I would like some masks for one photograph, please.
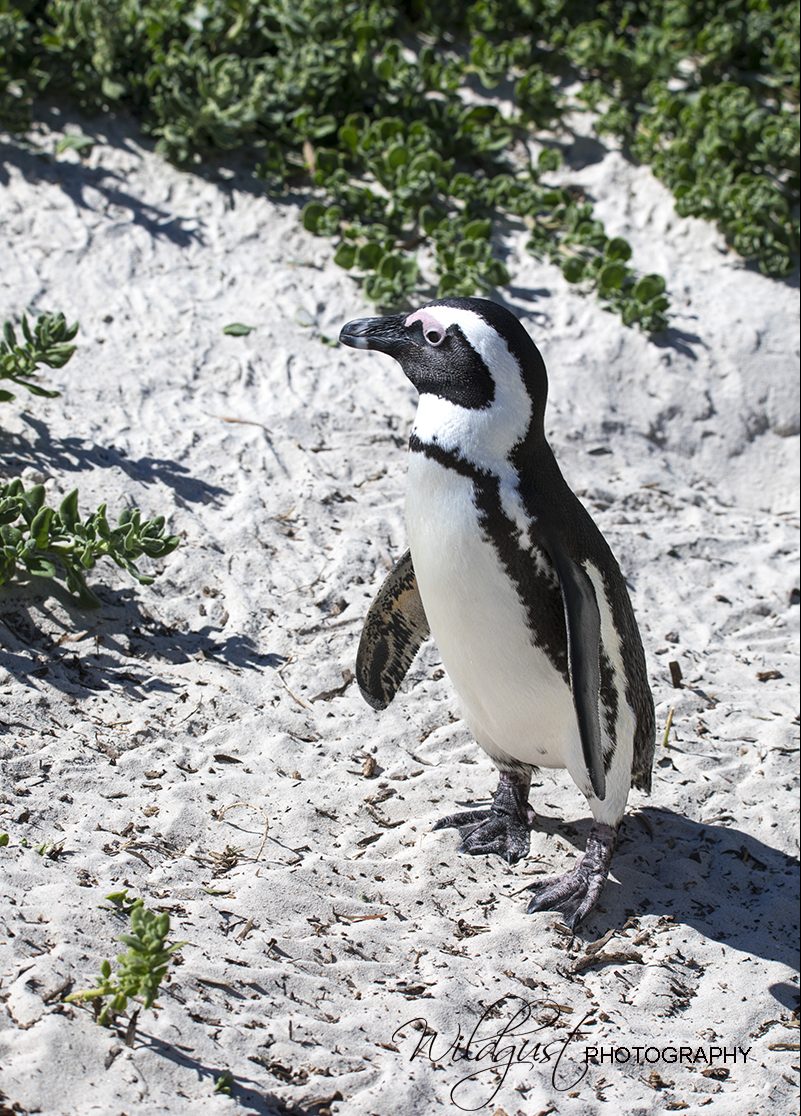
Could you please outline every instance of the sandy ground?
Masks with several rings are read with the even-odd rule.
[[[165,514],[184,541],[152,588],[137,589],[112,565],[96,572],[103,610],[83,615],[35,589],[6,590],[0,599],[1,827],[11,839],[0,851],[0,1112],[53,1114],[254,1113],[418,1114],[466,1110],[515,1115],[686,1111],[741,1115],[789,1112],[798,1075],[797,978],[798,289],[745,269],[710,225],[676,217],[669,195],[647,171],[600,147],[575,171],[611,232],[630,237],[637,266],[668,276],[675,328],[655,344],[567,286],[557,269],[526,256],[518,232],[508,236],[515,284],[505,295],[543,351],[552,384],[547,428],[564,471],[605,532],[629,577],[648,655],[660,734],[652,796],[633,793],[610,880],[598,908],[573,940],[553,914],[527,916],[524,888],[534,875],[566,869],[587,836],[587,806],[564,772],[540,774],[530,796],[543,821],[522,864],[460,856],[454,831],[430,832],[439,815],[492,793],[495,770],[467,735],[433,647],[427,647],[391,709],[375,715],[350,683],[361,622],[382,576],[405,548],[402,497],[414,393],[392,361],[332,345],[343,321],[370,312],[356,284],[331,263],[332,247],[299,227],[299,198],[276,205],[241,177],[195,177],[164,165],[127,125],[80,125],[99,140],[85,160],[0,146],[0,317],[57,308],[81,321],[80,353],[52,379],[64,396],[1,405],[2,472],[46,481],[53,500],[79,482],[85,511],[101,500]],[[174,938],[187,941],[153,1012],[142,1012],[133,1047],[62,997],[91,983],[124,927],[103,896],[122,887],[172,916]],[[635,1047],[746,1050],[745,1062],[646,1063]],[[614,1064],[585,1067],[586,1046],[627,1049]],[[256,326],[247,338],[222,335],[233,320]],[[234,1076],[231,1097],[213,1090],[223,1070]],[[685,685],[673,689],[668,662],[679,662]],[[52,153],[58,132],[42,132],[37,142]],[[675,713],[668,747],[661,740],[669,709]]]

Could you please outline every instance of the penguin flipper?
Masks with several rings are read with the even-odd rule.
[[[559,546],[551,546],[549,550],[559,578],[564,607],[567,633],[569,675],[584,759],[595,794],[602,801],[606,795],[605,770],[599,711],[601,626],[599,609],[593,585],[585,570]]]
[[[358,649],[356,665],[356,678],[363,697],[373,709],[382,710],[390,704],[420,647],[430,633],[420,595],[409,549],[407,550],[385,579],[367,614]]]

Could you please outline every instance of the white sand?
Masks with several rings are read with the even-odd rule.
[[[0,447],[4,472],[45,479],[53,500],[79,483],[85,512],[99,500],[166,513],[184,541],[152,588],[137,589],[110,563],[92,576],[107,604],[99,614],[78,614],[39,592],[2,594],[0,828],[11,835],[0,855],[0,1087],[13,1111],[53,1114],[270,1113],[289,1107],[359,1116],[452,1112],[559,1113],[695,1111],[739,1115],[789,1112],[797,1068],[797,634],[798,348],[797,289],[745,269],[709,224],[677,218],[668,192],[616,153],[575,171],[611,232],[630,238],[637,267],[667,276],[675,310],[669,344],[654,345],[511,242],[514,285],[507,297],[542,350],[551,378],[548,430],[565,474],[597,518],[629,576],[647,650],[660,734],[652,797],[633,793],[611,879],[596,911],[573,942],[554,914],[527,916],[524,886],[534,873],[566,870],[584,843],[589,811],[565,772],[542,773],[530,799],[545,820],[523,864],[459,855],[455,831],[430,832],[444,812],[492,793],[495,771],[463,727],[433,647],[425,650],[391,709],[376,716],[342,676],[353,667],[361,622],[381,577],[405,547],[401,500],[414,393],[390,359],[328,346],[345,320],[371,311],[354,283],[332,263],[332,246],[300,228],[297,204],[273,204],[242,180],[215,183],[171,169],[143,147],[133,127],[103,125],[90,157],[44,157],[0,147],[0,316],[58,308],[81,321],[80,353],[52,379],[64,396],[2,405]],[[171,914],[175,938],[188,940],[156,1013],[143,1013],[133,1049],[61,997],[91,983],[124,926],[102,904],[107,892],[124,887]],[[502,996],[496,1031],[524,1000],[561,1004],[530,1040],[560,1044],[588,1012],[552,1083],[553,1062],[512,1066],[494,1098],[489,1058],[454,1063],[442,1050]],[[565,1092],[587,1045],[746,1048],[745,1065],[602,1065]],[[441,1031],[439,1065],[411,1057],[419,1034],[396,1027],[419,1015]],[[221,1070],[234,1074],[233,1099],[212,1091]],[[221,334],[233,320],[258,327],[244,339]],[[660,745],[669,707],[676,709],[669,750]],[[668,661],[680,663],[686,686],[672,689]],[[57,858],[36,855],[41,843],[64,843]],[[591,965],[587,945],[612,931]],[[480,1089],[457,1083],[478,1069]],[[57,132],[39,138],[52,152]]]

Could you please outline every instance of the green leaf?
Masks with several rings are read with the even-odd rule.
[[[385,157],[385,161],[390,168],[396,169],[409,163],[409,152],[404,143],[399,143],[391,146],[386,152]]]
[[[494,259],[489,263],[485,273],[485,277],[489,285],[497,288],[505,286],[510,282],[510,275],[505,265],[500,260]]]
[[[65,135],[56,143],[56,155],[68,150],[73,150],[82,155],[87,154],[91,151],[96,142],[90,137],[79,133]]]
[[[27,492],[21,494],[23,502],[30,513],[38,513],[43,506],[45,497],[45,490],[42,484],[33,485]]]
[[[360,246],[357,250],[356,259],[356,263],[359,268],[366,271],[374,270],[380,263],[383,253],[381,247],[377,244],[373,242],[369,242]]]
[[[325,217],[326,207],[318,202],[310,202],[304,208],[302,212],[302,222],[305,229],[313,233],[317,233],[321,220]]]
[[[233,1076],[230,1071],[225,1070],[215,1079],[214,1086],[214,1092],[230,1096],[232,1095],[234,1080]]]
[[[403,279],[405,288],[409,289],[416,281],[419,273],[419,269],[417,261],[414,257],[408,256],[401,258],[401,275]]]
[[[49,538],[50,530],[50,526],[55,513],[53,509],[48,507],[41,507],[33,519],[30,526],[30,534],[38,549],[44,549],[47,545]]]
[[[78,508],[78,489],[73,489],[64,499],[59,507],[58,514],[61,521],[68,531],[72,531],[78,522],[79,517]]]
[[[229,336],[245,336],[254,331],[256,327],[237,322],[233,322],[223,327],[222,333]]]
[[[42,362],[53,368],[61,368],[69,361],[76,350],[76,346],[64,343],[58,343],[52,345],[42,357]],[[51,393],[55,395],[59,393]]]
[[[324,214],[318,225],[318,232],[323,235],[332,236],[338,232],[343,213],[342,208],[336,205],[326,207]]]
[[[33,576],[44,578],[52,578],[56,576],[57,570],[55,563],[39,555],[35,555],[25,559],[24,563],[29,573]]]
[[[662,276],[655,274],[648,274],[640,279],[636,284],[633,290],[633,295],[636,300],[643,303],[648,303],[664,292],[666,287],[666,283]]]
[[[18,378],[16,382],[27,389],[33,395],[39,397],[54,398],[60,395],[60,391],[45,389],[24,379]]]
[[[546,148],[539,153],[537,164],[538,169],[540,173],[552,172],[558,170],[562,163],[562,158],[560,152],[553,148]]]
[[[396,254],[385,254],[381,260],[378,270],[379,275],[385,279],[392,279],[401,272],[403,264],[402,257]]]
[[[626,261],[631,257],[632,253],[631,247],[625,239],[617,237],[609,240],[606,245],[604,252],[605,256],[610,260],[615,260]]]
[[[360,134],[356,127],[350,124],[345,124],[340,129],[338,134],[340,142],[352,151],[356,150],[358,146],[360,138]]]
[[[586,266],[585,261],[577,257],[567,257],[562,262],[561,266],[564,277],[571,283],[579,283],[584,276]]]
[[[456,274],[450,273],[444,273],[440,278],[437,291],[438,297],[447,297],[448,295],[455,294],[459,291],[461,279]]]
[[[608,291],[620,289],[627,274],[627,269],[623,263],[617,261],[606,264],[601,270],[598,277],[598,281],[602,294]]]
[[[23,532],[16,527],[10,524],[4,524],[0,529],[0,537],[5,545],[9,547],[13,547],[15,551],[18,546],[24,540]]]
[[[462,230],[462,234],[465,240],[480,239],[485,239],[489,238],[491,231],[491,221],[488,219],[476,219],[466,224]]]
[[[352,268],[356,259],[357,249],[353,243],[347,242],[343,242],[338,248],[334,256],[334,262],[339,266],[347,270]]]
[[[427,235],[431,235],[445,217],[444,213],[429,205],[425,205],[421,207],[418,216],[418,220],[421,227]]]
[[[322,138],[328,136],[336,130],[336,119],[332,114],[327,114],[318,117],[312,121],[308,127],[307,134],[309,138],[316,139]]]

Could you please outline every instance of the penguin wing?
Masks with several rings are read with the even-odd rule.
[[[569,672],[583,754],[594,792],[601,801],[606,797],[604,760],[599,711],[600,689],[600,645],[601,629],[599,608],[592,582],[580,563],[569,556],[559,544],[547,546],[560,582],[566,622]]]
[[[368,612],[357,653],[356,676],[363,697],[375,710],[382,710],[390,704],[421,645],[430,633],[419,592],[410,553],[407,549],[384,581]]]

